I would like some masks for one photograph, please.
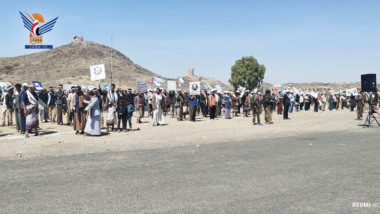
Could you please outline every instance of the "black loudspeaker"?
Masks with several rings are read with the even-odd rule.
[[[361,75],[361,91],[366,92],[377,92],[376,74],[365,74]]]

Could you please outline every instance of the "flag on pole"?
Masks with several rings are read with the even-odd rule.
[[[238,90],[240,94],[240,96],[241,98],[244,94],[245,88],[239,85]]]
[[[37,92],[42,89],[42,85],[40,81],[33,81],[31,82],[35,85],[35,89]]]
[[[162,83],[166,81],[162,78],[163,77],[155,76],[152,80],[152,85],[161,86]]]
[[[212,88],[206,81],[202,81],[202,83],[204,87],[207,91],[211,90]]]
[[[178,84],[179,86],[183,86],[187,85],[183,79],[182,77],[178,77]]]

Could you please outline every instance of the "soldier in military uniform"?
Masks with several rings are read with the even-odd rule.
[[[357,109],[357,120],[362,120],[363,114],[364,103],[363,102],[363,91],[361,91],[359,95],[356,97]]]
[[[251,105],[253,117],[252,123],[253,121],[253,125],[263,125],[260,122],[260,98],[256,91],[254,93],[250,101],[251,101]],[[257,119],[257,124],[256,121],[256,117]]]
[[[265,111],[265,120],[266,124],[270,124],[274,123],[272,121],[272,106],[273,100],[271,98],[270,90],[267,90],[265,95],[263,99],[263,103]]]

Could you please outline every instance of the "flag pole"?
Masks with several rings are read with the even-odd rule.
[[[112,63],[113,49],[113,36],[111,36],[111,85],[113,82],[113,78]]]

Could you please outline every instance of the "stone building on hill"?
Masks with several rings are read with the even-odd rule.
[[[194,68],[190,69],[188,69],[188,76],[191,77],[195,76],[194,73]]]

